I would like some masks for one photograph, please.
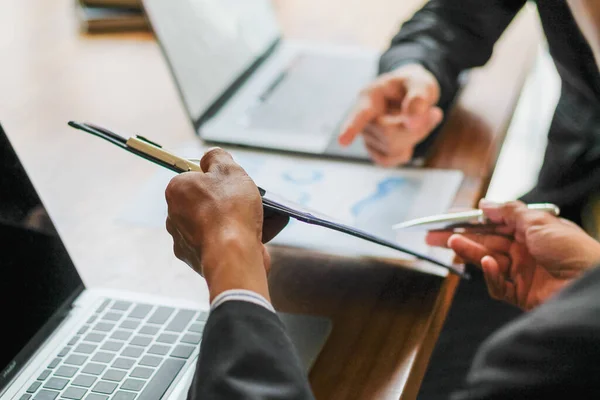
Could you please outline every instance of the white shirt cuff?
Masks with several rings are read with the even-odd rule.
[[[262,295],[249,290],[239,289],[232,289],[223,292],[216,297],[211,304],[210,311],[212,311],[222,304],[228,301],[242,301],[256,304],[265,308],[275,313],[275,310],[271,303],[265,299]]]

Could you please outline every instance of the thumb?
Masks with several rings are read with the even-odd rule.
[[[402,102],[402,113],[408,116],[420,116],[424,114],[437,103],[439,96],[438,91],[433,83],[428,81],[424,81],[420,79],[409,79],[405,81],[406,94]]]

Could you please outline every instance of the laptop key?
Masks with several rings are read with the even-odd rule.
[[[74,352],[78,353],[89,354],[93,353],[96,349],[97,345],[86,343],[80,343],[74,350]]]
[[[177,345],[171,354],[169,354],[173,357],[184,358],[188,359],[195,349],[195,347],[184,345],[178,345],[178,347]]]
[[[43,381],[44,380],[50,375],[52,371],[47,369],[46,369],[38,376],[37,380]]]
[[[54,377],[52,377],[45,383],[44,388],[48,389],[61,390],[65,388],[69,381],[66,379]]]
[[[134,393],[122,391],[117,391],[113,397],[112,400],[133,400],[136,396],[136,394]]]
[[[160,335],[159,335],[157,339],[155,340],[158,342],[170,344],[176,343],[178,336],[173,334],[164,333]]]
[[[97,377],[90,375],[80,374],[72,381],[72,385],[79,386],[87,388],[91,387],[94,383],[96,381]]]
[[[139,321],[126,319],[120,324],[120,328],[134,330],[138,327],[140,323]]]
[[[35,381],[37,382],[33,382],[26,391],[28,393],[33,393],[41,386],[41,382]]]
[[[163,359],[164,358],[150,355],[146,355],[139,361],[139,365],[144,366],[156,367],[160,364]]]
[[[181,338],[181,342],[192,344],[196,344],[195,345],[199,344],[201,340],[201,336],[196,334],[186,334]]]
[[[147,304],[137,304],[133,309],[128,316],[128,318],[134,318],[141,319],[145,318],[152,309],[152,306]]]
[[[127,375],[126,371],[114,369],[108,369],[102,377],[103,380],[118,382],[119,382]]]
[[[180,310],[170,322],[165,329],[166,331],[179,332],[183,332],[187,326],[194,316],[196,312],[191,310]]]
[[[144,347],[149,345],[152,341],[152,337],[146,336],[136,335],[130,342],[131,345],[142,346]]]
[[[93,375],[100,375],[105,370],[106,366],[106,365],[90,362],[85,366],[81,372]]]
[[[178,359],[167,359],[157,371],[153,378],[149,381],[137,400],[157,400],[161,399],[168,388],[184,365],[186,361]]]
[[[19,400],[28,400],[30,399],[32,395],[27,393],[20,396]]]
[[[123,315],[124,314],[113,312],[114,311],[110,311],[108,312],[101,317],[102,321],[116,322],[120,320]]]
[[[128,346],[126,347],[125,347],[121,353],[121,355],[128,357],[137,358],[143,353],[144,349],[140,347]]]
[[[141,367],[137,367],[132,370],[130,377],[146,379],[150,377],[154,371],[155,370],[151,368]]]
[[[73,377],[76,373],[78,369],[79,368],[68,366],[60,366],[62,367],[58,368],[54,374],[56,376],[69,378]]]
[[[129,390],[134,391],[140,391],[143,387],[145,383],[145,381],[137,379],[129,378],[125,380],[121,386],[121,389]]]
[[[155,335],[157,332],[158,334],[159,329],[158,327],[149,325],[145,325],[140,329],[139,333],[149,335]]]
[[[116,383],[104,381],[99,381],[92,389],[93,392],[105,394],[111,394],[114,392],[118,385]]]
[[[58,392],[49,390],[41,389],[36,395],[33,399],[34,400],[53,400],[58,396]]]
[[[87,356],[83,355],[73,354],[66,358],[64,362],[66,364],[79,366],[83,365],[86,361],[87,360]]]
[[[92,333],[87,334],[84,339],[84,341],[98,343],[102,342],[106,337],[107,335],[105,334],[92,332]]]
[[[96,313],[100,313],[107,307],[110,302],[110,299],[105,299],[103,302],[96,311]]]
[[[104,343],[101,348],[102,350],[113,351],[117,352],[118,351],[123,347],[124,343],[122,342],[110,341],[108,341]]]
[[[157,308],[157,309],[148,320],[148,323],[161,324],[165,323],[173,312],[175,308],[161,306]]]
[[[97,319],[98,315],[96,314],[92,315],[87,321],[87,324],[91,324],[92,323]]]
[[[197,321],[201,321],[199,322],[206,321],[208,319],[209,313],[204,311],[201,311],[199,314],[199,315],[196,320]]]
[[[129,339],[130,338],[132,334],[130,331],[122,330],[117,330],[109,337],[112,339],[121,340],[125,341]]]
[[[111,308],[112,309],[122,311],[127,311],[132,304],[131,302],[125,301],[116,301]]]
[[[70,386],[61,394],[61,397],[74,400],[81,400],[87,391],[87,389]]]
[[[61,362],[60,358],[55,358],[48,366],[48,368],[53,369]]]
[[[114,359],[115,355],[114,353],[102,352],[98,352],[93,356],[92,361],[102,363],[109,363]]]
[[[102,320],[111,321],[115,322],[120,320],[123,314],[114,312],[107,312],[102,318]]]
[[[114,327],[115,325],[114,323],[102,322],[97,322],[93,329],[94,331],[107,332],[111,331]]]
[[[193,323],[188,329],[188,331],[196,333],[202,333],[203,331],[204,325],[200,323]]]
[[[68,343],[69,346],[71,346],[75,345],[80,338],[80,337],[81,336],[77,335],[73,337],[72,337],[70,341]]]
[[[85,400],[107,400],[109,396],[97,394],[93,393],[91,393],[86,396]]]
[[[148,353],[152,354],[161,355],[166,355],[170,351],[171,347],[166,345],[154,344],[156,345],[153,345],[149,348]]]
[[[86,333],[89,328],[89,325],[85,325],[81,327],[77,333],[78,335],[82,335]]]
[[[65,346],[58,354],[57,356],[60,357],[64,357],[70,351],[72,347],[68,346]]]
[[[135,364],[135,360],[126,358],[118,357],[112,365],[112,367],[122,369],[129,369]]]

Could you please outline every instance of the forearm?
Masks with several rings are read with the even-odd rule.
[[[525,2],[525,0],[431,0],[403,25],[399,33],[393,38],[390,49],[383,54],[380,61],[380,72],[387,72],[405,64],[413,62],[421,64],[436,76],[441,88],[440,106],[444,109],[450,105],[459,88],[459,76],[462,71],[485,64],[491,56],[496,41]]]

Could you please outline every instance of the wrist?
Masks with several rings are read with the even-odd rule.
[[[217,296],[227,290],[236,289],[250,290],[261,295],[269,300],[267,277],[263,259],[262,244],[255,234],[244,232],[240,230],[228,229],[214,236],[202,249],[202,273],[207,283],[211,302]]]

